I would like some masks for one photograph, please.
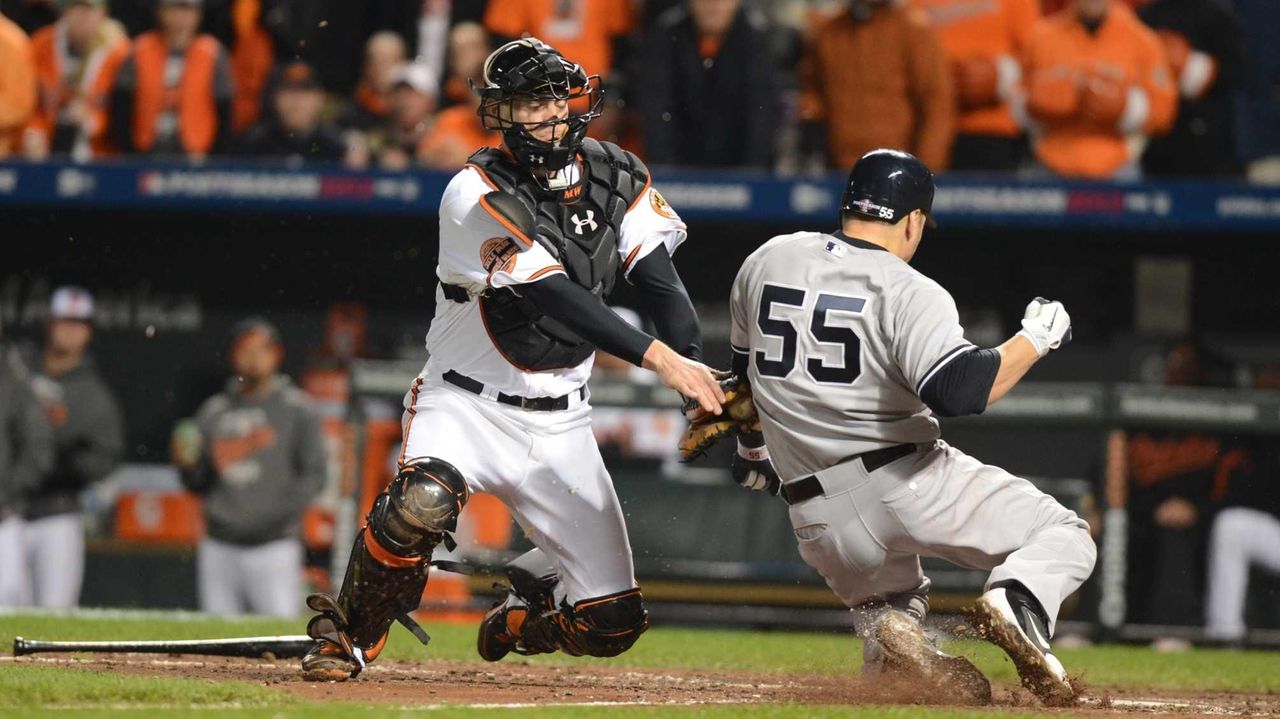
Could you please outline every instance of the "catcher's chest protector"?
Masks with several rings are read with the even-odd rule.
[[[573,198],[543,190],[525,169],[515,164],[496,148],[486,148],[472,155],[469,162],[481,168],[500,189],[517,197],[529,208],[536,221],[536,238],[561,264],[569,278],[601,298],[607,297],[615,284],[619,262],[618,244],[622,221],[633,201],[644,191],[648,178],[646,167],[634,156],[609,143],[601,143],[588,138],[581,149],[583,180],[573,191]],[[511,363],[525,370],[535,371],[578,366],[596,349],[559,321],[542,313],[537,306],[508,287],[487,292],[480,301],[485,324],[495,345]]]

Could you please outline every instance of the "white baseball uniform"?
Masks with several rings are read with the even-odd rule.
[[[589,397],[585,390],[594,356],[571,368],[527,372],[508,361],[490,338],[478,302],[452,302],[438,289],[435,315],[426,339],[430,358],[405,398],[403,463],[430,456],[453,463],[474,490],[491,493],[504,502],[532,541],[559,571],[562,591],[569,603],[628,590],[636,586],[631,552],[620,505],[590,428]],[[525,245],[481,207],[480,198],[493,189],[479,170],[469,166],[456,175],[445,190],[440,208],[440,254],[436,273],[441,282],[462,286],[475,296],[489,288],[514,287],[565,272],[550,252],[536,242]],[[672,253],[686,238],[686,227],[652,188],[646,188],[625,215],[617,240],[623,274],[660,245]],[[569,396],[569,408],[561,411],[529,411],[495,401],[498,392],[529,398]],[[442,380],[451,369],[485,385],[479,396]]]
[[[977,461],[940,440],[940,427],[919,394],[941,368],[975,348],[965,340],[953,299],[942,287],[887,251],[871,243],[842,236],[803,232],[774,238],[746,259],[733,285],[731,341],[736,352],[749,355],[749,377],[771,458],[784,484],[816,473],[824,494],[791,506],[790,515],[802,557],[822,574],[833,591],[851,608],[876,599],[925,615],[929,583],[920,568],[919,555],[940,557],[963,566],[991,570],[989,583],[1012,578],[1023,583],[1045,607],[1052,630],[1061,602],[1090,575],[1096,555],[1086,522],[1023,479]],[[917,450],[868,473],[857,455],[898,445],[915,445]]]

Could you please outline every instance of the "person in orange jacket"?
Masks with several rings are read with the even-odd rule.
[[[552,45],[566,57],[573,58],[590,75],[608,76],[616,64],[615,41],[631,32],[636,24],[631,0],[489,0],[484,17],[484,26],[494,37],[498,45],[526,34],[535,36]]]
[[[887,147],[908,151],[934,170],[946,168],[955,131],[956,106],[953,94],[951,73],[934,29],[921,11],[886,0],[852,0],[846,9],[817,28],[801,68],[801,115],[810,130],[818,123],[825,131],[827,164],[831,167],[848,167],[869,150]]]
[[[36,102],[36,85],[30,40],[19,26],[0,14],[0,158],[6,157],[18,145],[18,138],[34,109]]]
[[[202,0],[160,0],[157,12],[157,29],[142,34],[134,40],[132,51],[120,69],[111,101],[111,136],[125,152],[161,155],[181,155],[196,162],[223,146],[231,128],[231,109],[234,92],[229,59],[219,42],[210,35],[198,34],[202,13]]]
[[[112,154],[113,149],[107,135],[107,105],[117,72],[128,54],[130,45],[122,25],[108,16],[105,0],[60,0],[61,15],[58,21],[37,31],[32,40],[39,90],[39,104],[23,135],[23,155],[29,159],[42,160],[52,155],[69,156],[80,162]]]
[[[417,159],[420,164],[437,169],[460,170],[471,154],[482,147],[501,145],[502,137],[499,132],[485,129],[477,111],[480,96],[468,90],[465,102],[451,106],[438,113],[434,124],[417,146]],[[451,76],[445,83],[446,87],[467,87],[467,79],[473,79],[480,84],[483,79],[483,66],[492,49],[486,32],[478,23],[463,22],[455,26],[449,33],[448,65],[451,69]]]
[[[912,4],[926,13],[936,30],[952,71],[958,108],[957,134],[951,153],[950,167],[954,170],[1014,171],[1026,155],[1022,130],[1013,117],[1008,105],[1021,80],[1021,58],[1026,50],[1028,37],[1040,15],[1037,0],[991,0],[987,2],[968,0],[912,0]]]
[[[1140,176],[1139,161],[1149,137],[1168,131],[1176,114],[1177,92],[1160,43],[1154,32],[1142,24],[1126,4],[1109,0],[1075,0],[1069,7],[1039,21],[1031,34],[1024,64],[1024,94],[1015,110],[1029,129],[1035,158],[1047,169],[1059,175],[1097,179],[1132,179]]]

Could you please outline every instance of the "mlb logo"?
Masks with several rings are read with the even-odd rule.
[[[825,251],[836,256],[841,257],[845,254],[845,245],[833,240],[828,240],[824,248]]]

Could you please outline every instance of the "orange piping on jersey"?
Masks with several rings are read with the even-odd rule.
[[[641,192],[634,198],[628,208],[627,212],[629,212],[636,207],[642,197],[646,195],[651,185],[651,178],[647,177],[645,183],[644,187]]]
[[[563,266],[558,264],[555,265],[547,266],[533,273],[526,282],[531,282],[545,275],[555,271],[563,271]]]
[[[632,263],[641,249],[643,248],[643,242],[631,251],[625,260],[623,266],[624,275],[628,271]]]
[[[393,553],[379,543],[373,533],[367,531],[367,526],[364,535],[366,549],[374,560],[386,567],[396,569],[410,568],[418,566],[422,561],[422,557],[403,557]]]
[[[473,163],[466,163],[463,167],[473,169],[480,175],[482,179],[491,189],[496,190],[500,189],[489,177],[485,171],[479,166]]]
[[[405,458],[410,431],[413,420],[416,415],[416,406],[420,388],[423,380],[420,376],[414,380],[411,390],[411,402],[410,406],[406,411],[408,418],[405,425],[402,441],[402,448],[397,461],[397,465],[403,465]]]
[[[526,247],[533,247],[533,241],[517,228],[498,212],[492,208],[483,195],[479,199],[480,205],[496,220],[509,231],[514,234],[516,239],[520,240]]]

